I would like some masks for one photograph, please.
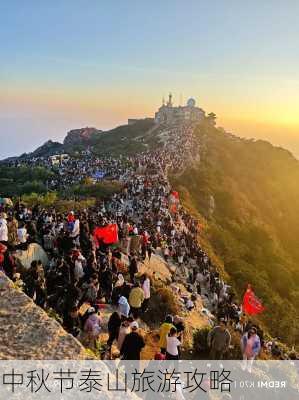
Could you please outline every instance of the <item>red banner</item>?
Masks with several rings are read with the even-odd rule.
[[[98,245],[101,241],[105,244],[113,244],[118,242],[118,228],[117,224],[110,224],[104,227],[99,227],[95,228],[94,233],[94,237]]]
[[[176,200],[179,200],[179,193],[176,191],[172,191],[171,194]]]
[[[248,287],[244,295],[243,302],[243,312],[248,315],[256,315],[262,313],[265,309],[265,308],[260,301],[255,295],[249,284]]]
[[[177,205],[176,204],[172,204],[170,208],[170,212],[174,214],[178,213],[177,212]]]

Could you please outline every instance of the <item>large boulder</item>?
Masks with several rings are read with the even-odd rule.
[[[16,252],[16,256],[17,260],[21,267],[25,269],[29,269],[32,262],[32,261],[37,260],[41,260],[42,263],[45,267],[48,263],[48,257],[46,253],[40,245],[36,243],[33,243],[28,246],[27,250],[17,250]]]
[[[102,131],[92,127],[87,127],[85,128],[79,129],[75,129],[68,132],[67,135],[64,140],[64,145],[67,146],[80,145],[88,142],[93,136],[98,134],[102,132]]]

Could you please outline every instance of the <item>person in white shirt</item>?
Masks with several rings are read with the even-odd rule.
[[[18,241],[22,248],[27,242],[28,236],[26,227],[24,226],[26,225],[22,225],[18,228],[17,233]]]
[[[151,283],[149,278],[147,274],[144,274],[142,278],[142,287],[144,294],[144,300],[142,306],[142,311],[145,312],[146,312],[148,308],[148,304],[150,299],[150,289]]]
[[[80,221],[78,217],[76,215],[74,224],[73,229],[70,235],[74,240],[77,244],[81,244],[79,243],[80,227]]]
[[[84,271],[82,262],[84,261],[84,258],[81,254],[75,261],[74,271],[74,275],[75,281],[79,282],[80,280],[84,275]]]
[[[175,327],[172,327],[167,337],[166,358],[168,360],[178,360],[179,358],[179,353],[178,348],[181,344],[177,337],[177,331]]]
[[[6,219],[2,217],[1,219],[0,217],[0,242],[8,243],[8,230],[7,223]]]

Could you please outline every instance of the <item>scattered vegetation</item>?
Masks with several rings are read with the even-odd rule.
[[[207,355],[208,355],[209,349],[208,347],[207,338],[211,328],[209,327],[205,327],[201,329],[196,329],[193,334],[193,351],[194,355],[198,355],[201,354],[202,356]]]
[[[97,203],[95,198],[83,198],[79,200],[67,200],[60,198],[56,192],[49,192],[44,195],[40,195],[36,193],[32,193],[29,195],[23,195],[20,200],[29,207],[32,207],[36,205],[39,205],[44,208],[49,208],[54,207],[58,212],[63,213],[67,212],[71,210],[83,210],[93,206]]]
[[[168,314],[174,315],[179,314],[180,310],[180,306],[177,298],[171,289],[167,287],[163,284],[158,281],[154,281],[151,292],[151,298],[150,307],[147,313],[144,315],[145,321],[150,326],[159,326]]]
[[[252,284],[258,297],[262,298],[267,310],[259,317],[259,321],[267,327],[272,335],[280,337],[291,345],[297,344],[299,339],[299,321],[298,317],[299,301],[299,271],[298,267],[299,255],[298,239],[299,235],[299,163],[288,151],[274,147],[266,142],[240,139],[212,127],[204,126],[199,128],[196,133],[201,141],[201,161],[199,167],[187,170],[182,176],[172,179],[172,183],[180,190],[183,199],[192,208],[197,211],[206,222],[201,237],[201,243],[208,243],[215,256],[221,263],[240,300],[248,283]],[[215,209],[211,211],[211,195],[215,201]]]
[[[120,183],[116,181],[104,181],[99,183],[93,184],[87,181],[82,184],[74,186],[69,190],[76,196],[83,197],[87,197],[104,198],[108,197],[115,193],[120,192],[122,187]]]
[[[147,146],[138,138],[143,135],[154,126],[154,121],[151,119],[144,119],[139,121],[132,125],[123,125],[97,136],[95,136],[91,139],[90,144],[92,146],[95,153],[100,155],[104,154],[108,154],[113,156],[117,156],[123,154],[133,155],[137,152],[141,152],[147,150]]]
[[[51,172],[45,168],[41,167],[36,167],[22,166],[17,168],[13,168],[6,165],[0,165],[0,194],[6,197],[10,197],[19,196],[25,194],[29,194],[33,192],[40,194],[47,193],[47,188],[45,182],[52,176]]]

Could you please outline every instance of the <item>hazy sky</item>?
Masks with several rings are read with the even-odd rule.
[[[50,1],[30,0],[10,0],[0,2],[0,158],[32,150],[49,138],[61,140],[69,129],[87,126],[94,126],[104,129],[125,123],[128,117],[152,116],[160,105],[162,96],[172,91],[175,102],[179,102],[181,92],[184,100],[191,96],[196,98],[198,104],[208,112],[213,111],[218,115],[218,124],[237,135],[264,138],[288,148],[299,157],[299,0],[218,1],[182,0],[110,0],[54,0]]]

